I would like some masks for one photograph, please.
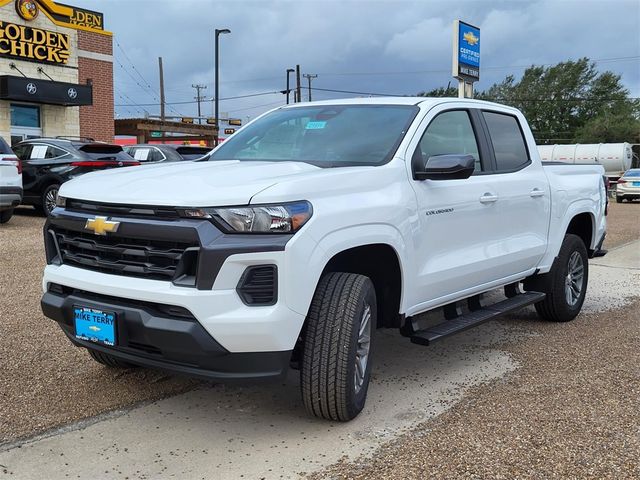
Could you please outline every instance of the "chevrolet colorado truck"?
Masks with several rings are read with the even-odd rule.
[[[63,184],[44,230],[47,265],[44,272],[42,307],[45,315],[56,321],[73,344],[87,349],[93,360],[114,368],[142,365],[224,382],[282,379],[290,368],[299,369],[302,399],[310,415],[338,421],[352,420],[363,408],[376,353],[375,328],[395,328],[412,342],[424,346],[532,303],[541,317],[556,322],[570,321],[579,314],[587,291],[589,257],[603,255],[607,202],[602,165],[543,165],[527,122],[518,109],[464,98],[400,98],[355,99],[305,103],[277,108],[250,122],[202,160],[91,173]],[[444,322],[425,327],[420,313],[442,308]],[[485,293],[496,289],[504,297],[488,305]]]

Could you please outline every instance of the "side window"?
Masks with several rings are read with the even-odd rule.
[[[498,172],[503,171],[512,171],[520,169],[529,163],[529,157],[524,138],[516,117],[510,115],[484,111],[483,116],[486,122],[489,132],[495,155]]]
[[[468,154],[473,156],[475,160],[475,171],[482,171],[478,146],[468,112],[463,110],[441,112],[432,120],[422,137],[414,155],[414,162],[424,162],[433,156],[451,154]]]
[[[165,158],[164,154],[159,150],[156,148],[152,148],[149,156],[148,161],[155,162],[163,161]]]
[[[64,150],[56,147],[54,146],[48,146],[48,147],[45,154],[45,158],[49,159],[50,158],[58,158],[63,157],[71,155],[70,154]]]

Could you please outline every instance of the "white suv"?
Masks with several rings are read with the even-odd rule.
[[[0,224],[8,222],[12,216],[14,208],[21,203],[23,191],[22,184],[22,175],[21,162],[15,155],[5,140],[0,137]]]

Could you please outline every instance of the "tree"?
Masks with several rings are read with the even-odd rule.
[[[629,92],[621,83],[621,77],[609,71],[599,73],[594,63],[585,58],[574,61],[561,62],[553,66],[532,66],[526,69],[522,77],[517,81],[513,75],[507,76],[504,80],[477,94],[476,98],[488,100],[513,106],[521,110],[526,117],[538,143],[587,143],[639,141],[640,131],[640,101],[629,98]],[[438,96],[442,92],[450,96],[449,91],[454,90],[453,96],[457,96],[456,90],[439,88],[428,92],[424,96]]]

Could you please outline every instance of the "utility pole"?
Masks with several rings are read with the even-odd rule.
[[[296,65],[296,102],[301,102],[301,83],[300,68],[300,64]]]
[[[197,100],[198,122],[200,124],[202,123],[201,114],[201,103],[205,98],[204,96],[200,94],[200,91],[206,89],[207,87],[206,85],[196,84],[192,84],[192,88],[196,89],[197,94],[196,95],[195,99]]]
[[[303,77],[308,79],[308,101],[310,102],[312,101],[311,84],[312,79],[317,78],[318,75],[316,74],[303,74]]]
[[[164,87],[163,68],[162,57],[158,57],[159,69],[159,78],[160,100],[160,116],[162,121],[166,120],[165,119],[165,100]]]

